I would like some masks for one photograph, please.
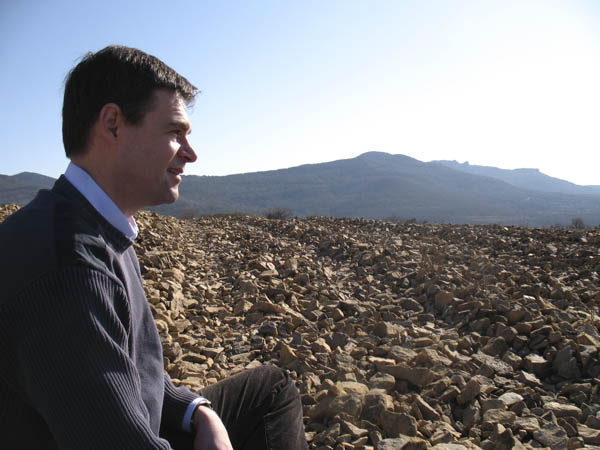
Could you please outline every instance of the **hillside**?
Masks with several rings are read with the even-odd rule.
[[[434,161],[450,168],[467,173],[495,178],[503,181],[520,188],[548,192],[578,195],[591,195],[600,196],[600,186],[582,186],[563,180],[548,176],[542,173],[537,169],[520,169],[508,170],[485,166],[471,165],[467,162],[462,164],[455,161],[440,160],[442,161]]]
[[[355,158],[272,171],[216,177],[186,176],[180,188],[182,201],[152,209],[165,214],[180,215],[184,212],[200,215],[227,212],[259,213],[270,207],[287,207],[297,216],[321,215],[339,217],[384,218],[394,216],[403,219],[415,218],[420,221],[462,223],[495,223],[536,226],[569,225],[574,217],[580,217],[588,224],[600,224],[600,196],[572,195],[524,189],[490,177],[470,174],[435,163],[425,163],[406,156],[371,152]]]
[[[140,259],[144,284],[163,343],[166,369],[174,380],[195,390],[244,369],[270,363],[288,369],[302,394],[307,435],[311,449],[409,449],[460,450],[471,449],[596,448],[600,443],[600,322],[597,314],[600,303],[600,230],[538,229],[495,226],[403,224],[359,219],[312,218],[281,221],[252,217],[226,217],[183,220],[142,212],[137,217],[141,232],[135,247]],[[2,208],[1,217],[15,208]]]
[[[223,176],[185,176],[180,188],[180,200],[173,204],[150,208],[162,214],[177,216],[199,216],[220,213],[238,213],[261,214],[268,208],[286,208],[299,217],[316,216],[413,219],[435,223],[453,223],[521,225],[536,226],[570,225],[573,219],[580,218],[586,225],[595,226],[600,224],[600,195],[590,195],[595,186],[582,187],[548,177],[532,169],[521,169],[508,174],[498,169],[488,168],[480,174],[468,173],[479,166],[448,167],[445,161],[425,163],[403,155],[369,152],[355,158],[270,171]],[[20,174],[12,177],[0,176],[0,203],[25,204],[39,188],[51,185],[52,179],[31,174]],[[557,186],[563,186],[562,192],[549,192]]]
[[[23,172],[14,176],[0,175],[0,204],[5,204],[12,203],[20,205],[24,205],[32,199],[40,189],[49,188],[53,185],[55,180],[53,178],[29,172]]]

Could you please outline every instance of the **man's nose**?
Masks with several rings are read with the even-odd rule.
[[[195,151],[192,147],[190,143],[186,140],[184,144],[180,149],[180,151],[184,159],[188,162],[192,163],[197,160],[197,155]]]

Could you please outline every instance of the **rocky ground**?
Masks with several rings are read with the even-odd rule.
[[[436,225],[348,219],[313,218],[280,221],[253,217],[223,217],[181,220],[143,212],[137,217],[141,232],[136,246],[148,295],[164,345],[166,368],[175,381],[196,389],[247,368],[270,363],[286,368],[296,380],[304,406],[306,430],[311,449],[555,449],[600,448],[600,229],[536,229],[519,227]]]
[[[600,230],[540,229],[494,226],[433,225],[330,218],[279,221],[253,217],[215,218],[180,220],[144,213],[138,218],[142,230],[138,250],[148,293],[164,343],[167,369],[174,378],[195,389],[246,368],[262,364],[275,364],[289,370],[297,381],[305,408],[307,436],[313,449],[426,449],[590,448],[600,445],[600,403],[599,380]]]

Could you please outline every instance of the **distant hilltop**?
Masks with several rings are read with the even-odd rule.
[[[368,152],[354,158],[316,164],[310,164],[284,169],[224,176],[185,176],[180,189],[180,200],[173,204],[155,207],[151,210],[174,216],[194,216],[231,213],[260,214],[271,208],[282,208],[297,216],[361,217],[375,219],[393,218],[399,220],[413,220],[440,223],[482,224],[491,223],[534,226],[570,225],[574,219],[591,226],[600,225],[600,186],[581,186],[545,175],[537,169],[523,169],[507,170],[450,161],[423,162],[404,155],[379,152]],[[0,175],[0,203],[24,204],[32,198],[39,189],[51,186],[54,179],[31,173],[23,173],[12,176]]]
[[[448,167],[461,166],[465,166],[469,167],[470,165],[469,161],[464,161],[462,164],[455,160],[437,160],[434,162],[438,162],[448,166]],[[539,168],[519,168],[515,169],[511,169],[514,171],[535,172],[540,172]],[[495,168],[487,166],[478,166],[476,165],[471,167],[477,167],[482,169],[486,168],[487,169],[495,169]],[[496,170],[505,171],[504,169],[498,169]],[[506,170],[507,172],[511,170]]]
[[[523,168],[508,170],[485,166],[471,165],[467,162],[463,163],[442,160],[440,161],[434,161],[449,167],[469,174],[492,177],[506,182],[517,187],[547,192],[551,192],[578,195],[583,194],[596,195],[600,195],[600,186],[582,186],[543,174],[538,168]]]

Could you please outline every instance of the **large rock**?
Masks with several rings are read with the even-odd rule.
[[[569,379],[578,379],[582,376],[576,359],[573,355],[573,351],[569,346],[565,346],[557,353],[554,359],[553,364],[553,370],[559,375],[564,378]]]
[[[600,445],[600,430],[587,427],[586,425],[578,424],[577,429],[580,437],[584,440],[585,444],[592,445]]]
[[[516,415],[514,412],[497,409],[490,409],[483,414],[482,425],[485,428],[489,429],[496,424],[500,424],[506,427],[511,427],[514,423],[516,419]]]
[[[380,367],[380,370],[392,375],[398,379],[407,381],[412,384],[420,387],[424,387],[433,381],[436,377],[436,373],[429,369],[421,367],[411,367],[401,364],[396,365]]]
[[[573,417],[578,420],[582,417],[582,410],[576,406],[567,404],[563,404],[556,402],[548,402],[544,404],[544,411],[550,411],[557,417]]]
[[[428,448],[427,442],[425,440],[418,438],[406,436],[390,439],[384,439],[378,442],[375,450],[427,450]]]
[[[525,357],[522,364],[525,370],[534,374],[540,377],[544,377],[548,375],[551,369],[551,365],[543,356],[536,354],[530,354]]]
[[[397,437],[401,435],[412,436],[416,436],[417,428],[417,422],[414,417],[403,413],[398,413],[390,411],[386,411],[383,416],[383,431],[390,437]]]
[[[463,405],[468,403],[475,399],[479,395],[481,391],[481,385],[479,381],[475,379],[471,379],[461,390],[457,400],[459,404]]]
[[[536,441],[545,446],[549,447],[554,450],[563,450],[567,449],[568,443],[568,436],[563,428],[551,422],[547,422],[537,431],[533,432],[533,436]]]

